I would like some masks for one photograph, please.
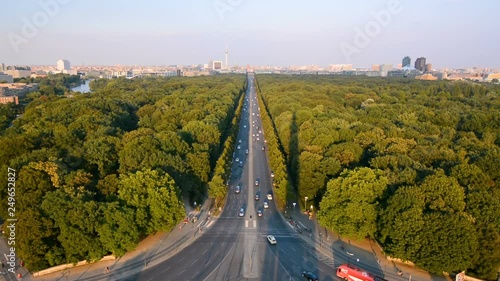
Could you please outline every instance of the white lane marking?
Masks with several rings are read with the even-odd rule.
[[[291,247],[292,250],[296,252],[298,251],[293,247]]]
[[[300,221],[298,222],[303,228],[307,229],[305,225],[303,225]]]
[[[214,222],[215,221],[211,221],[208,223],[209,224],[205,226],[205,228],[209,228]]]
[[[190,264],[192,265],[196,263],[197,261],[197,259],[196,259]]]
[[[176,275],[179,276],[186,271],[184,270],[186,269],[183,270]]]
[[[170,265],[169,267],[168,267],[164,270],[160,272],[163,273],[171,269]]]

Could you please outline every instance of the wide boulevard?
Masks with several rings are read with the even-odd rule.
[[[280,215],[273,200],[267,200],[267,194],[272,191],[272,179],[267,158],[267,149],[264,131],[262,131],[260,111],[256,97],[256,87],[253,74],[249,73],[248,86],[241,118],[239,133],[233,158],[232,176],[228,184],[228,196],[224,209],[216,222],[201,230],[201,237],[176,255],[162,263],[146,270],[135,276],[131,276],[128,280],[191,280],[195,281],[251,280],[271,281],[276,280],[306,280],[300,275],[304,270],[313,272],[322,280],[338,280],[335,274],[335,267],[347,261],[348,257],[343,252],[335,253],[335,262],[315,249],[309,241],[309,235],[306,231],[300,232]],[[272,246],[267,239],[267,235],[274,235],[278,242]],[[241,192],[236,193],[237,186],[241,187]],[[264,208],[264,202],[268,203],[269,208]],[[258,201],[255,197],[258,192],[260,196]],[[262,212],[262,216],[257,215],[258,210]]]

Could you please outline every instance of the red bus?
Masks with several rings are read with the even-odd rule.
[[[336,275],[339,277],[344,279],[348,281],[388,281],[384,279],[383,279],[355,266],[348,264],[343,264],[338,267]]]

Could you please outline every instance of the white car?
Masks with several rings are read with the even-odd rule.
[[[263,205],[265,209],[268,209],[269,207],[269,205],[267,201],[264,201]]]
[[[237,159],[236,157],[235,162],[239,162],[240,161],[238,157]]]
[[[267,241],[268,240],[270,244],[275,245],[277,243],[276,238],[272,235],[268,235],[267,237]]]
[[[244,210],[244,208],[240,208],[239,215],[239,217],[243,217],[245,215]]]
[[[272,194],[268,193],[267,195],[267,199],[270,200],[274,199],[273,198]]]
[[[242,148],[241,147],[239,144],[237,147],[238,150]]]

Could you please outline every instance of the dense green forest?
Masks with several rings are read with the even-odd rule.
[[[272,121],[271,132],[277,133],[280,151],[270,152],[271,166],[278,166],[284,156],[292,186],[281,189],[283,200],[300,202],[303,207],[306,195],[319,210],[318,219],[321,224],[336,231],[344,237],[359,239],[368,238],[376,240],[381,244],[387,255],[411,261],[424,268],[436,273],[466,270],[469,274],[488,279],[495,279],[500,262],[500,86],[469,83],[438,81],[432,82],[412,80],[329,76],[293,76],[257,75],[262,102]]]
[[[208,195],[208,185],[217,162],[225,148],[223,142],[234,133],[235,111],[240,107],[246,81],[244,75],[219,77],[119,79],[99,81],[99,87],[91,94],[75,94],[71,97],[58,96],[54,93],[41,93],[26,108],[22,117],[15,120],[0,138],[1,186],[7,186],[7,168],[16,169],[15,216],[18,220],[16,231],[16,248],[18,256],[23,259],[30,270],[37,270],[55,265],[83,260],[94,261],[110,253],[120,256],[132,249],[147,235],[159,231],[170,231],[185,215],[183,200],[200,200]],[[2,202],[7,202],[7,189],[1,189],[0,195]],[[8,218],[7,208],[1,208],[2,219]]]

